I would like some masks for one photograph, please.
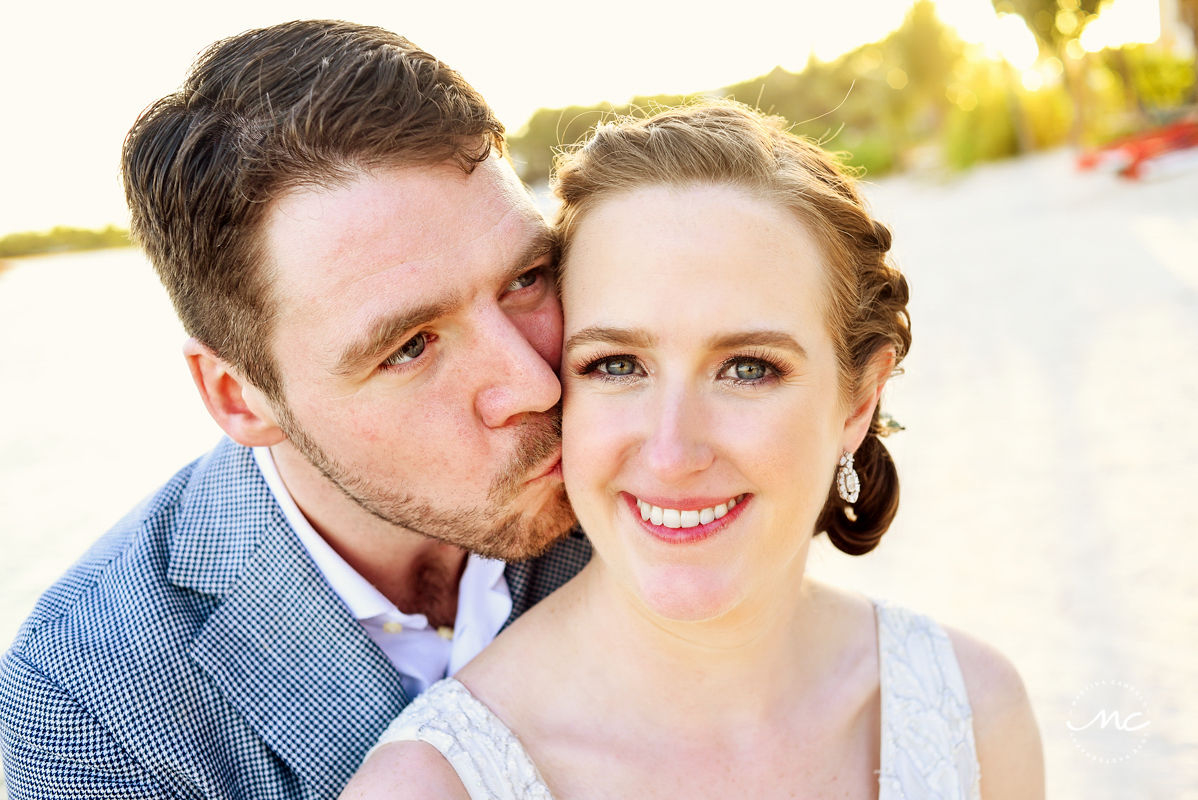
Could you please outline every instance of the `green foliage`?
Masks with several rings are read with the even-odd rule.
[[[837,145],[835,149],[844,151],[845,157],[844,162],[853,167],[861,169],[867,175],[879,175],[889,172],[897,166],[899,153],[893,141],[883,136],[876,135],[857,139],[845,137]]]
[[[1069,95],[1060,85],[1033,92],[1019,92],[1019,101],[1032,140],[1031,145],[1036,149],[1044,149],[1059,146],[1067,141],[1073,113]]]
[[[93,230],[59,226],[47,232],[27,232],[11,234],[0,238],[0,257],[9,257],[130,246],[129,232],[111,225],[101,230]]]
[[[765,75],[703,95],[734,99],[791,121],[795,133],[813,138],[831,149],[847,151],[849,162],[877,175],[898,165],[900,154],[910,146],[936,137],[950,106],[944,91],[944,76],[964,58],[965,48],[953,31],[940,21],[930,0],[917,1],[899,28],[881,41],[862,46],[829,64],[810,59],[804,69],[797,73],[778,68]],[[582,140],[595,125],[614,114],[643,114],[663,106],[677,105],[695,96],[635,97],[631,103],[618,107],[606,102],[596,106],[537,111],[523,128],[508,140],[520,176],[530,184],[548,179],[554,152]]]
[[[558,149],[580,142],[599,124],[616,116],[647,116],[657,109],[683,104],[692,98],[680,95],[661,95],[650,97],[637,97],[621,106],[604,103],[591,107],[573,106],[562,109],[538,109],[516,135],[507,139],[511,156],[517,172],[524,181],[531,183],[547,179],[551,172],[554,156]]]
[[[1078,37],[1086,24],[1097,14],[1104,0],[991,0],[996,12],[1019,14],[1045,50],[1059,52],[1065,43]]]
[[[1152,109],[1173,108],[1186,102],[1189,97],[1194,96],[1196,77],[1194,63],[1158,49],[1142,45],[1122,49],[1127,60],[1134,92],[1144,104]]]
[[[968,81],[970,94],[967,102],[958,103],[949,113],[945,123],[943,135],[943,152],[946,163],[953,168],[964,168],[979,162],[1002,158],[1018,153],[1018,140],[1012,111],[1019,98],[1014,94],[999,65],[983,64],[974,69]]]

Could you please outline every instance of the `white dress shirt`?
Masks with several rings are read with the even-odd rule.
[[[253,451],[256,462],[276,501],[301,542],[334,591],[400,673],[402,685],[410,697],[415,697],[435,681],[455,673],[493,640],[511,612],[512,603],[504,572],[504,562],[470,554],[459,585],[457,613],[453,630],[432,628],[424,614],[405,614],[347,563],[314,529],[298,508],[280,476],[269,448],[256,446]]]

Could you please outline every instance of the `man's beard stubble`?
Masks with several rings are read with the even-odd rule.
[[[561,404],[547,412],[528,417],[522,425],[515,455],[493,480],[487,494],[487,507],[446,510],[419,498],[385,490],[365,476],[353,473],[328,455],[297,421],[285,403],[278,403],[276,409],[279,426],[292,444],[317,470],[355,504],[382,521],[490,558],[511,562],[524,560],[541,555],[563,536],[576,521],[563,486],[558,486],[553,497],[535,514],[525,514],[516,509],[498,516],[489,509],[503,509],[515,501],[523,490],[531,470],[542,464],[559,446],[561,435]]]

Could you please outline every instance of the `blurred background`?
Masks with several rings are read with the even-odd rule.
[[[149,265],[128,243],[117,165],[121,140],[141,109],[179,84],[188,65],[210,42],[245,29],[300,17],[339,17],[399,31],[455,67],[490,100],[509,130],[513,162],[547,210],[551,157],[611,113],[643,113],[693,97],[732,97],[778,115],[859,167],[876,214],[894,230],[895,258],[911,280],[914,344],[904,375],[892,382],[885,404],[906,429],[890,440],[905,491],[897,523],[874,554],[852,560],[821,544],[812,552],[812,573],[915,608],[994,643],[1020,667],[1046,743],[1049,797],[1198,799],[1198,507],[1188,502],[1198,471],[1198,99],[1194,47],[1198,0],[874,0],[739,2],[701,12],[692,4],[630,2],[413,7],[381,2],[215,2],[192,8],[137,2],[8,8],[0,60],[0,352],[0,639],[6,647],[41,592],[122,514],[220,436],[199,402],[179,354],[183,333]]]

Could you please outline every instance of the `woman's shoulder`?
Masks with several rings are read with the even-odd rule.
[[[881,657],[904,666],[891,679],[937,683],[934,694],[939,698],[958,697],[957,701],[948,704],[948,715],[968,723],[973,735],[983,797],[987,800],[1010,798],[1043,798],[1044,789],[1043,757],[1038,729],[1023,680],[1012,662],[996,647],[956,628],[941,624],[928,616],[880,599],[875,601]],[[939,688],[950,690],[941,695]]]
[[[406,707],[381,735],[344,797],[373,798],[441,797],[454,798],[481,797],[511,797],[516,787],[523,787],[521,797],[547,799],[551,797],[533,762],[511,729],[457,678],[447,678],[436,683]],[[397,784],[401,779],[407,786]]]
[[[1044,796],[1044,763],[1039,731],[1024,682],[1013,663],[998,649],[977,637],[949,626],[942,626],[950,640],[961,671],[973,716],[973,726],[982,780],[982,795],[989,800],[1002,800],[1006,798],[1040,798]]]
[[[471,731],[454,730],[466,717],[462,710],[469,707],[471,699],[467,690],[453,679],[446,679],[433,684],[425,693],[417,697],[386,729],[342,794],[341,798],[387,798],[391,800],[432,796],[466,800],[470,795],[444,750],[452,749],[458,738]]]
[[[372,753],[339,796],[340,800],[415,800],[419,798],[437,797],[449,800],[470,800],[470,796],[454,768],[438,750],[430,744],[420,741],[399,741],[382,745]]]

